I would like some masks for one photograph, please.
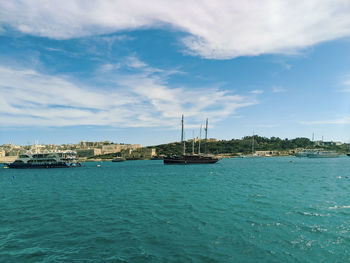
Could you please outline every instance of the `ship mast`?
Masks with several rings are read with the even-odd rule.
[[[205,135],[205,154],[207,154],[207,139],[208,125],[208,117],[206,120]]]
[[[192,145],[192,155],[194,155],[194,140],[195,142],[194,133],[194,129],[193,131],[193,135],[192,138],[193,136]]]
[[[252,143],[252,156],[254,153],[254,131],[253,129]]]
[[[199,141],[198,151],[198,155],[200,155],[200,145],[202,130],[202,123],[200,126],[200,132],[199,139],[198,143]]]
[[[182,115],[182,122],[181,120],[182,126],[181,139],[181,143],[183,143],[183,155],[185,155],[185,148],[184,133],[184,115]]]

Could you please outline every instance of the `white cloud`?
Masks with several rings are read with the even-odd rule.
[[[48,47],[47,46],[46,50],[54,52],[66,52],[62,49],[54,48]]]
[[[112,63],[108,63],[103,65],[98,69],[102,72],[106,72],[118,69],[122,66],[121,65],[120,63],[110,64]]]
[[[28,0],[0,1],[0,23],[11,26],[24,33],[60,39],[64,39],[141,28],[163,28],[168,25],[189,34],[182,40],[188,49],[187,52],[207,58],[214,58],[225,59],[240,56],[248,56],[272,53],[294,53],[298,50],[321,42],[349,36],[350,32],[350,0],[326,0],[322,1],[312,0],[305,1],[299,0],[249,0],[241,1],[219,0],[188,1],[152,0],[141,2],[137,0],[121,1],[81,1],[77,0],[65,1],[53,0],[49,1],[45,0],[32,1]]]
[[[338,92],[350,93],[350,74],[346,74],[348,75],[344,75],[340,77],[341,81],[340,80],[339,86],[343,88],[339,89],[338,88]]]
[[[347,75],[346,78],[342,84],[345,86],[350,87],[350,75]]]
[[[87,125],[101,125],[123,127],[177,127],[179,116],[184,113],[189,122],[196,123],[208,117],[216,121],[222,120],[235,113],[238,108],[245,107],[257,103],[252,99],[246,98],[218,88],[187,89],[183,87],[179,88],[172,88],[168,86],[166,78],[170,73],[163,71],[158,72],[153,70],[139,59],[135,65],[142,65],[137,72],[130,74],[120,73],[118,67],[106,68],[112,72],[98,70],[96,79],[87,82],[95,84],[84,85],[77,83],[66,76],[54,76],[41,73],[33,70],[8,68],[0,65],[0,117],[4,126],[64,126]],[[104,88],[98,88],[101,84]]]
[[[263,92],[263,90],[253,90],[249,92],[252,94],[256,94],[256,95],[264,93]]]
[[[280,86],[273,86],[272,88],[272,92],[275,93],[280,93],[288,91],[284,88],[285,87]]]
[[[302,121],[301,124],[308,125],[341,125],[350,124],[350,116],[344,116],[340,118],[339,118],[323,120],[313,121]]]
[[[126,63],[125,63],[128,67],[137,69],[144,68],[148,65],[147,64],[139,60],[137,57],[134,56],[130,56],[126,58]]]
[[[279,124],[257,124],[252,127],[256,128],[275,128],[279,126]]]

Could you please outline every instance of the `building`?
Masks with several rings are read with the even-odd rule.
[[[91,148],[93,149],[79,149],[76,151],[78,156],[81,157],[92,157],[96,155],[101,155],[102,152],[101,149],[95,148]]]
[[[83,149],[98,148],[100,148],[104,145],[108,145],[113,144],[109,141],[96,142],[88,141],[83,141],[79,142],[79,147]]]
[[[315,145],[320,146],[339,146],[343,144],[342,142],[325,141],[324,141],[315,141]]]
[[[279,152],[277,151],[255,151],[255,155],[260,156],[268,156],[279,155]]]
[[[92,147],[96,145],[96,142],[86,141],[81,141],[80,143],[79,141],[79,146],[82,148],[87,148]]]
[[[156,156],[156,149],[154,148],[140,148],[133,150],[134,149],[130,149],[122,150],[121,155],[123,157],[127,159],[149,159],[155,156]]]
[[[141,148],[141,145],[139,144],[112,144],[108,145],[103,145],[102,148],[102,152],[103,154],[116,153],[121,152],[123,150],[132,149],[130,150],[135,150]]]

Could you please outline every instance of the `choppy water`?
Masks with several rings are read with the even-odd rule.
[[[282,158],[230,159],[211,165],[164,166],[161,161],[131,161],[120,163],[105,162],[98,168],[95,163],[85,163],[83,167],[70,169],[26,170],[0,169],[0,262],[346,262],[350,261],[350,157],[332,159]]]

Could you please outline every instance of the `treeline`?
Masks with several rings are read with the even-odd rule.
[[[305,148],[316,147],[312,141],[307,138],[283,139],[276,137],[267,138],[256,135],[254,136],[247,136],[239,139],[212,141],[206,143],[203,139],[200,146],[201,153],[222,154],[248,154],[252,152],[252,145],[254,145],[254,151],[285,151],[292,150],[298,148]],[[179,142],[177,143],[172,143],[159,145],[150,147],[151,148],[156,148],[157,155],[178,155],[182,153],[183,149],[183,145]],[[185,144],[187,153],[192,152],[192,142],[187,141]],[[199,145],[197,141],[195,144],[195,153],[199,153],[198,152]]]

